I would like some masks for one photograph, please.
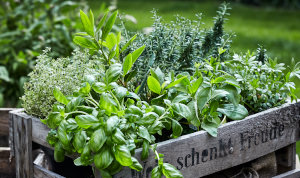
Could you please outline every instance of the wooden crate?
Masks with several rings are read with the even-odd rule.
[[[165,155],[164,160],[172,164],[179,169],[186,178],[203,177],[256,159],[273,152],[278,152],[278,150],[287,150],[278,153],[279,157],[277,164],[287,167],[284,171],[295,169],[295,143],[300,137],[299,127],[300,123],[300,103],[294,103],[292,104],[286,104],[278,108],[274,108],[248,117],[240,121],[235,121],[222,125],[218,130],[218,137],[211,137],[206,131],[201,131],[179,137],[179,138],[158,143],[157,151]],[[10,134],[12,153],[16,157],[17,177],[30,177],[35,169],[32,163],[31,152],[31,144],[34,142],[50,148],[46,140],[46,138],[49,128],[41,123],[39,119],[28,115],[21,110],[11,112],[12,131]],[[137,149],[136,156],[140,161],[144,168],[141,172],[132,171],[128,168],[124,168],[121,172],[114,176],[115,178],[138,177],[149,177],[151,171],[156,165],[153,152],[145,162],[140,160],[141,149]]]

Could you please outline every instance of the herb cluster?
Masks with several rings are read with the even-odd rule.
[[[93,57],[86,53],[83,53],[77,50],[73,52],[71,57],[54,59],[49,56],[50,48],[44,50],[44,53],[38,57],[36,66],[33,71],[29,74],[30,80],[24,84],[24,94],[21,98],[22,102],[22,106],[28,114],[38,116],[43,118],[47,116],[52,109],[52,106],[56,101],[53,95],[54,88],[59,88],[61,92],[68,95],[81,86],[81,83],[85,81],[85,76],[89,74],[94,73],[97,71],[102,71],[101,67],[100,62]]]
[[[210,29],[205,29],[202,27],[203,23],[201,20],[201,14],[196,14],[198,20],[192,21],[183,17],[177,16],[175,22],[165,23],[162,22],[161,17],[158,16],[154,10],[154,23],[152,27],[153,31],[148,34],[139,34],[136,40],[132,42],[132,46],[128,49],[135,49],[139,46],[143,45],[147,46],[135,65],[135,69],[137,72],[137,83],[140,84],[146,78],[150,68],[160,67],[163,72],[169,72],[173,70],[177,74],[186,71],[190,72],[193,70],[191,66],[193,66],[195,62],[199,62],[207,58],[218,56],[218,48],[226,49],[226,52],[222,54],[222,58],[229,54],[231,39],[231,35],[224,32],[223,26],[225,21],[225,16],[228,15],[228,5],[224,2],[220,7],[214,22],[214,27]]]
[[[267,57],[265,53],[266,50],[262,48],[258,48],[257,56],[249,52],[244,55],[239,55],[235,54],[232,61],[226,61],[226,65],[228,72],[235,76],[241,87],[241,102],[246,106],[250,113],[257,113],[286,103],[289,99],[293,101],[297,99],[296,95],[296,91],[295,84],[292,80],[296,78],[300,78],[300,62],[296,63],[293,59],[291,63],[292,68],[288,67],[287,73],[284,63],[278,63],[276,59],[272,59]]]
[[[155,178],[163,175],[168,178],[183,177],[173,165],[163,162],[163,155],[157,152],[155,143],[172,138],[176,138],[184,134],[200,130],[205,130],[211,135],[216,137],[218,133],[218,127],[230,120],[239,120],[245,118],[249,113],[253,113],[282,104],[290,96],[292,100],[296,99],[293,78],[300,78],[300,63],[295,64],[286,75],[282,72],[286,69],[275,60],[267,58],[264,48],[260,48],[257,55],[251,54],[230,56],[228,50],[229,46],[222,45],[222,24],[224,19],[215,20],[215,26],[203,40],[201,48],[200,60],[196,62],[191,59],[188,70],[184,69],[176,71],[164,71],[160,66],[148,65],[146,75],[141,78],[136,66],[145,64],[142,60],[147,52],[147,47],[134,42],[138,35],[135,35],[124,42],[120,32],[116,33],[111,33],[118,12],[105,13],[96,26],[92,10],[88,15],[80,10],[80,17],[85,31],[74,35],[74,42],[94,56],[79,52],[71,59],[59,59],[55,61],[44,55],[40,57],[41,59],[31,77],[31,81],[26,85],[27,91],[23,99],[27,108],[31,109],[38,104],[29,101],[37,101],[36,93],[41,99],[44,95],[43,90],[47,91],[46,97],[51,99],[51,103],[40,112],[44,116],[48,114],[42,122],[51,129],[46,140],[55,148],[54,156],[56,161],[64,161],[64,155],[76,153],[81,156],[74,160],[75,165],[94,165],[101,173],[102,177],[108,178],[117,173],[125,166],[138,171],[143,169],[135,154],[136,148],[142,148],[141,160],[147,159],[151,148],[155,153],[159,165],[153,169],[151,175]],[[219,17],[225,16],[225,10],[219,13]],[[135,82],[142,83],[137,88],[134,84]],[[149,57],[150,63],[154,62],[153,58]],[[195,55],[189,50],[188,55]],[[50,113],[49,105],[53,108]],[[54,100],[58,101],[52,105]],[[33,92],[33,88],[38,88]]]

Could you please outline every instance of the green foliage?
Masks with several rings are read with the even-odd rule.
[[[50,54],[54,57],[70,55],[74,48],[71,35],[76,24],[74,20],[74,15],[70,12],[79,6],[80,4],[72,1],[52,0],[48,1],[40,0],[27,0],[19,1],[9,0],[0,4],[0,49],[0,71],[1,75],[0,80],[0,95],[3,95],[6,102],[4,105],[9,106],[17,106],[19,97],[23,95],[23,85],[27,78],[27,74],[32,70],[36,57],[47,47],[51,47],[54,51]],[[3,75],[3,71],[7,74]]]
[[[249,52],[244,55],[239,55],[235,54],[233,57],[233,60],[226,62],[228,72],[235,76],[241,87],[241,101],[247,108],[251,114],[263,111],[267,109],[275,107],[285,103],[288,99],[295,100],[297,99],[296,92],[295,83],[292,81],[296,78],[300,78],[300,62],[296,63],[292,60],[292,67],[288,67],[287,73],[285,73],[286,69],[284,63],[278,63],[276,59],[272,59],[267,57],[265,53],[266,50],[260,47],[258,50],[257,56]]]
[[[127,41],[132,43],[130,49],[136,49],[138,46],[145,45],[146,47],[134,68],[137,70],[137,84],[141,84],[145,79],[150,68],[156,68],[158,67],[165,73],[169,72],[173,70],[176,74],[185,71],[192,72],[194,63],[202,60],[211,56],[215,57],[218,56],[218,49],[221,47],[227,51],[221,57],[228,55],[231,41],[231,36],[223,31],[223,24],[225,20],[225,16],[228,15],[227,11],[228,9],[227,4],[223,4],[218,12],[213,29],[209,30],[206,30],[202,27],[201,14],[197,14],[197,20],[193,21],[177,15],[175,22],[165,23],[162,22],[161,17],[158,16],[154,10],[153,15],[154,23],[152,27],[152,31],[148,34],[139,34],[135,41],[127,40]]]
[[[23,103],[22,105],[27,113],[33,115],[41,117],[46,117],[51,110],[53,105],[56,100],[62,104],[66,104],[70,101],[67,98],[63,97],[63,94],[71,94],[75,90],[80,87],[82,82],[85,81],[84,76],[92,73],[99,68],[99,61],[93,60],[88,60],[91,58],[89,55],[82,53],[78,51],[75,51],[70,58],[63,58],[53,59],[48,54],[50,49],[44,50],[44,53],[38,57],[37,63],[33,71],[29,74],[30,80],[24,84],[24,95],[21,99]]]

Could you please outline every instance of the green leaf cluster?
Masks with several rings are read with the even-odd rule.
[[[75,1],[52,0],[43,1],[39,0],[23,0],[21,1],[7,0],[0,4],[0,72],[0,107],[4,105],[6,107],[20,107],[21,102],[18,98],[24,94],[23,85],[28,79],[27,75],[32,71],[38,55],[43,53],[43,50],[47,47],[53,48],[52,57],[61,57],[70,55],[76,46],[73,44],[71,34],[75,31],[76,21],[76,17],[72,11],[77,8],[84,6],[84,3],[74,2]]]
[[[214,57],[218,57],[218,49],[222,48],[226,50],[221,56],[222,59],[227,57],[229,54],[232,35],[224,32],[223,27],[225,20],[225,18],[228,14],[228,9],[230,9],[227,4],[222,4],[215,18],[214,27],[211,29],[207,29],[203,28],[202,15],[197,13],[197,20],[191,20],[180,16],[176,16],[176,21],[168,23],[164,23],[162,19],[157,15],[155,11],[153,13],[154,22],[152,26],[152,31],[148,34],[138,34],[137,38],[125,52],[129,52],[136,49],[142,45],[146,46],[144,51],[141,55],[134,67],[137,71],[137,80],[134,82],[135,86],[141,85],[146,78],[150,68],[155,68],[159,67],[165,74],[171,71],[175,71],[176,74],[183,72],[188,72],[192,73],[194,63],[202,61],[207,58]],[[127,41],[131,41],[128,38]]]
[[[296,93],[296,89],[294,79],[300,78],[300,62],[296,63],[293,59],[291,62],[291,67],[287,66],[287,67],[282,63],[278,63],[277,59],[273,59],[269,58],[266,54],[266,50],[259,47],[257,55],[249,52],[241,55],[235,54],[232,60],[226,62],[226,70],[230,73],[235,76],[238,82],[241,87],[241,101],[249,111],[251,114],[263,111],[267,109],[282,105],[282,104],[287,102],[288,99],[292,101],[297,99]]]

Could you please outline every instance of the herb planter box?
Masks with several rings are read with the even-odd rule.
[[[281,159],[277,160],[277,163],[284,165],[290,170],[294,169],[295,159],[295,142],[300,139],[300,103],[288,104],[249,116],[244,119],[239,121],[235,121],[222,125],[218,130],[218,137],[211,137],[206,131],[201,131],[179,137],[179,138],[158,143],[157,151],[165,155],[164,160],[172,164],[179,169],[185,178],[201,177],[245,163],[253,160],[286,147],[287,151],[286,154],[282,154]],[[10,134],[12,153],[16,157],[17,177],[31,177],[36,172],[37,168],[32,164],[31,149],[32,142],[51,148],[46,139],[49,129],[36,118],[28,115],[21,110],[11,111],[11,118],[12,128]],[[119,173],[113,176],[117,178],[134,177],[149,177],[152,169],[156,164],[153,152],[146,161],[140,161],[144,168],[141,172],[138,172],[125,168]],[[140,157],[141,150],[138,150],[135,156]]]

